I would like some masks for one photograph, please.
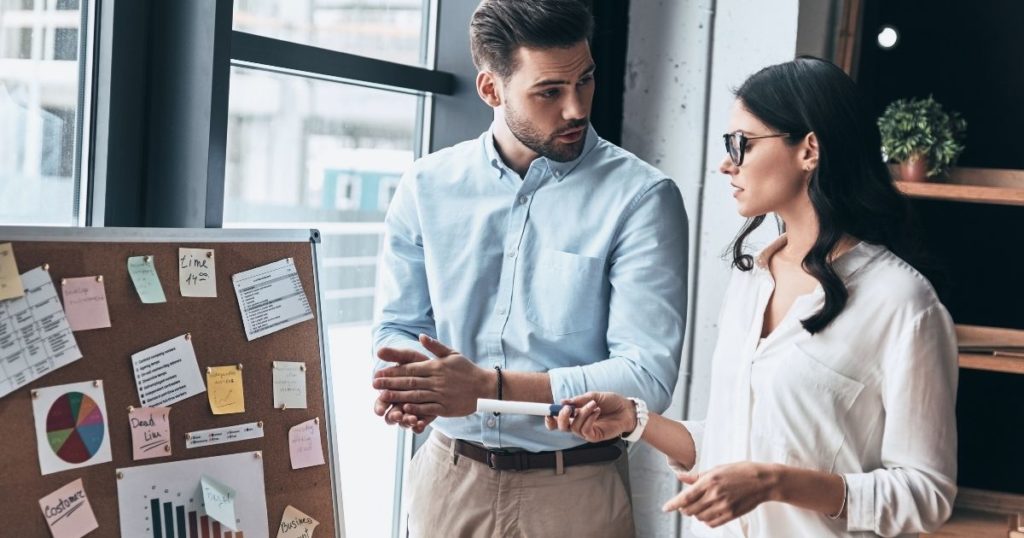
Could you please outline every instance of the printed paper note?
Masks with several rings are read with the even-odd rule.
[[[143,304],[165,303],[166,299],[155,265],[155,255],[129,257],[127,263],[128,273]]]
[[[111,325],[104,285],[102,277],[94,276],[88,277],[68,278],[62,279],[62,288],[65,312],[72,331],[80,331],[104,328],[109,328]]]
[[[325,464],[321,442],[319,420],[314,419],[299,424],[291,428],[289,432],[289,441],[290,457],[292,469],[298,469]]]
[[[262,422],[253,422],[237,425],[211,429],[201,430],[190,432],[186,435],[186,448],[189,449],[232,442],[261,438],[264,436],[263,426]]]
[[[132,355],[134,375],[142,406],[167,406],[206,391],[200,372],[191,340],[187,335],[183,335]]]
[[[179,248],[179,284],[181,295],[185,297],[217,297],[215,262],[214,251],[211,249]]]
[[[49,273],[40,266],[21,275],[24,296],[0,302],[0,348],[3,356],[0,371],[0,398],[46,374],[75,361],[82,357],[66,318]]]
[[[133,459],[138,460],[169,456],[171,455],[169,412],[170,407],[144,407],[132,409],[129,413],[129,417],[133,448]]]
[[[13,298],[24,296],[24,288],[19,275],[13,248],[12,243],[4,243],[0,245],[0,301]]]
[[[307,409],[305,364],[300,362],[273,361],[273,379],[274,407],[280,409]]]
[[[232,488],[204,474],[201,478],[201,485],[203,501],[206,514],[210,517],[233,530],[237,530],[234,504],[236,493]]]
[[[39,500],[41,510],[54,538],[79,538],[98,528],[98,524],[85,491],[82,479],[79,478]]]
[[[98,380],[35,389],[31,391],[33,412],[41,474],[47,474],[111,461],[108,421],[102,382]]]
[[[183,535],[193,538],[226,537],[224,526],[203,511],[204,497],[200,487],[203,475],[230,486],[237,492],[233,499],[234,513],[232,538],[267,538],[271,536],[265,493],[271,491],[265,487],[262,453],[254,450],[235,454],[118,468],[116,481],[116,501],[120,520],[120,536],[127,538],[152,538],[158,529],[160,538],[178,538],[176,529],[184,527]],[[183,520],[186,525],[178,526],[178,520]],[[111,529],[104,535],[116,535]]]
[[[233,275],[232,279],[241,313],[247,338],[250,341],[313,318],[313,314],[292,259],[289,258]]]
[[[319,525],[318,521],[307,515],[290,505],[285,508],[280,526],[278,531],[277,538],[311,538],[314,529]]]
[[[241,413],[245,411],[244,396],[244,388],[241,365],[222,366],[208,367],[206,375],[208,396],[211,410],[214,415]]]

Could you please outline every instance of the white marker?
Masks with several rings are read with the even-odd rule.
[[[575,415],[575,410],[574,406],[569,405],[497,400],[491,399],[477,399],[477,412],[489,413],[518,414],[540,416],[549,416],[553,417],[557,416],[563,407],[568,407],[571,409],[570,413]]]

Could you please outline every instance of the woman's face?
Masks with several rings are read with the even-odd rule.
[[[810,175],[807,140],[797,144],[788,143],[785,136],[748,140],[740,167],[735,165],[727,153],[720,166],[720,171],[730,177],[739,214],[748,218],[771,213],[785,213],[792,208],[810,205],[808,186]],[[741,132],[748,137],[779,134],[764,124],[744,107],[742,102],[737,98],[732,107],[727,133]]]

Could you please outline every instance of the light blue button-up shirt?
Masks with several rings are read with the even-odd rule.
[[[522,178],[503,163],[494,145],[492,132],[417,160],[402,179],[387,214],[385,238],[378,276],[374,347],[413,348],[433,357],[415,341],[419,332],[431,335],[485,368],[548,373],[555,402],[596,389],[643,398],[655,412],[668,408],[678,373],[685,324],[688,244],[687,220],[681,194],[671,179],[630,153],[602,139],[590,127],[581,157],[568,163],[536,158]],[[476,414],[465,417],[437,419],[432,425],[446,435],[490,446],[538,451],[564,449],[583,443],[569,433],[548,431],[539,416]],[[391,365],[378,360],[376,368]]]

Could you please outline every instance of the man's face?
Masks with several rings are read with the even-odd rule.
[[[588,44],[585,40],[571,47],[543,49],[520,47],[517,51],[517,70],[503,81],[503,114],[509,129],[518,140],[535,153],[558,162],[566,162],[578,158],[584,147],[594,92],[594,64]]]

